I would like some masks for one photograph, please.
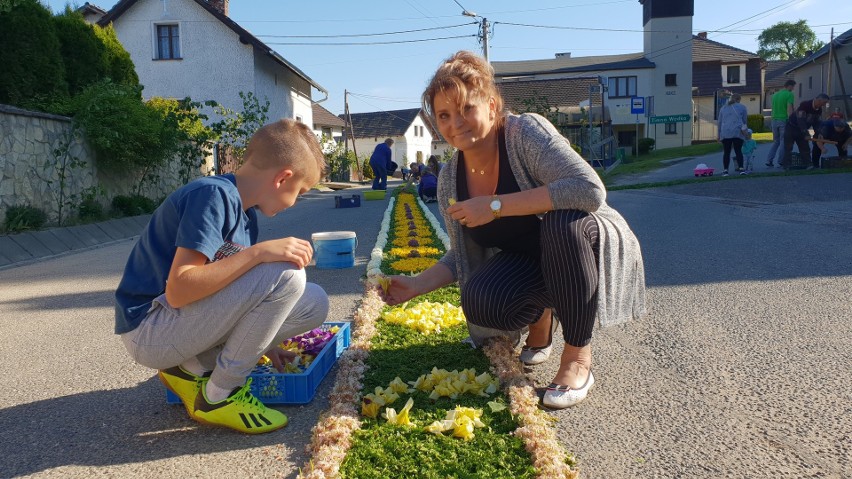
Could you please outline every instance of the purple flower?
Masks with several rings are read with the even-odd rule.
[[[408,243],[409,246],[413,247],[417,247],[420,245],[417,239],[411,239]]]

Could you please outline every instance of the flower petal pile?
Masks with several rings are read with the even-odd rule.
[[[462,308],[448,303],[421,302],[412,305],[406,304],[391,309],[383,313],[381,317],[386,322],[402,325],[428,335],[459,324],[464,324],[466,320]]]

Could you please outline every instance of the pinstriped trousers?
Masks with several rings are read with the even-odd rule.
[[[208,371],[212,370],[211,381],[219,387],[230,389],[242,386],[259,359],[272,345],[320,326],[327,317],[329,306],[327,294],[319,285],[306,282],[305,269],[297,269],[292,263],[277,262],[257,265],[217,293],[179,308],[170,307],[163,294],[156,298],[146,317],[136,329],[121,335],[122,341],[133,359],[141,365],[155,369],[164,369],[178,365],[193,357]]]
[[[553,308],[561,324],[565,343],[581,348],[591,341],[597,306],[599,242],[598,222],[589,213],[573,210],[556,210],[544,214],[541,223],[541,257],[509,252],[500,252],[492,257],[467,281],[461,295],[462,306],[467,320],[474,325],[506,331],[518,331],[538,320],[546,308]]]

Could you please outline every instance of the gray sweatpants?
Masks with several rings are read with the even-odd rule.
[[[172,308],[163,295],[155,299],[153,305],[138,328],[120,336],[132,359],[141,365],[156,369],[164,369],[178,365],[193,357],[207,370],[212,370],[211,382],[222,388],[231,389],[242,386],[259,359],[273,345],[321,325],[327,317],[329,306],[327,294],[319,285],[306,282],[305,270],[297,268],[291,263],[265,263],[255,267],[219,292],[178,309]]]

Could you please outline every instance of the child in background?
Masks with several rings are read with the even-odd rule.
[[[745,157],[745,169],[740,174],[742,175],[753,172],[753,164],[754,154],[757,147],[757,143],[752,137],[753,132],[750,128],[746,131],[745,140],[742,149],[743,156]]]
[[[437,189],[438,179],[430,167],[426,167],[422,175],[418,188],[418,193],[422,201],[426,203],[437,201]]]
[[[314,255],[309,241],[291,237],[258,242],[257,210],[270,217],[292,206],[299,196],[309,191],[320,179],[325,168],[323,155],[315,134],[304,124],[287,119],[264,126],[253,135],[244,154],[244,163],[236,173],[199,178],[173,192],[155,212],[131,251],[115,297],[115,329],[131,357],[140,365],[159,370],[159,379],[181,399],[190,417],[198,422],[225,427],[249,434],[265,433],[286,426],[288,419],[282,412],[266,407],[250,393],[250,374],[262,355],[269,357],[280,372],[289,355],[276,345],[287,339],[322,325],[329,308],[327,293],[318,285],[306,282],[305,267]]]

